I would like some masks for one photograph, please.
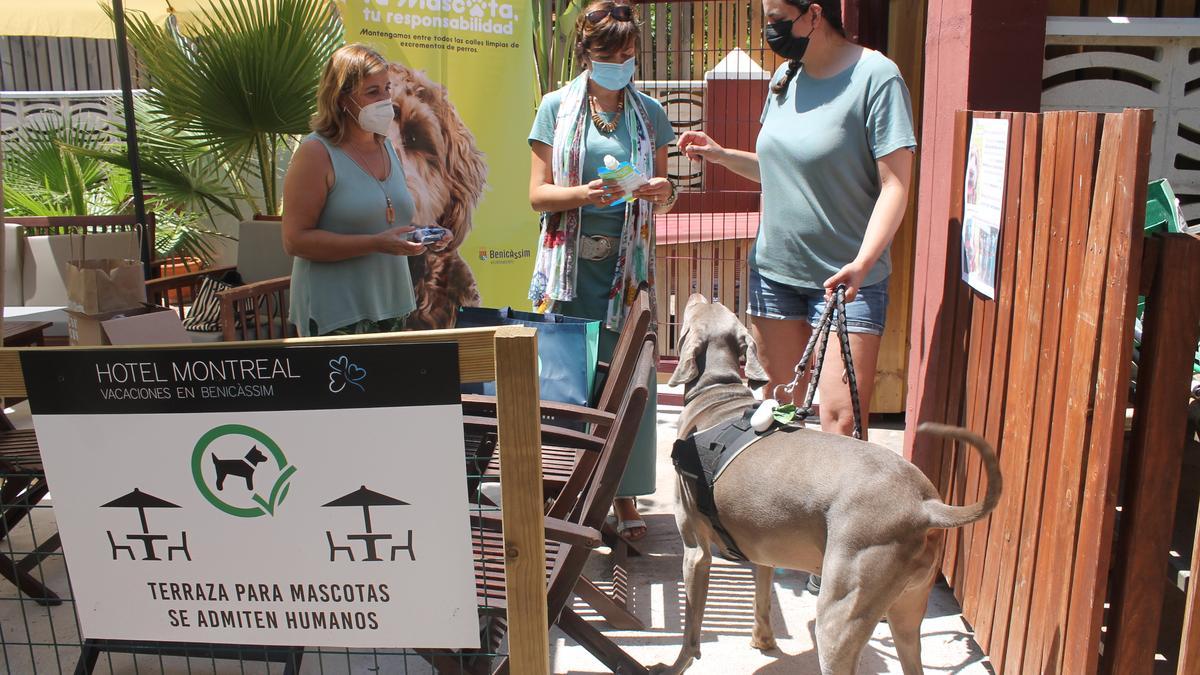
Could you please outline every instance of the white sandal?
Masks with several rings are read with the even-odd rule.
[[[648,528],[646,522],[641,519],[622,520],[618,517],[618,522],[616,530],[619,536],[632,542],[639,541],[645,537],[648,532]],[[639,528],[644,530],[643,534],[639,537],[626,536],[628,532]]]

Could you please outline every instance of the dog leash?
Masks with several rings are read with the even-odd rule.
[[[812,376],[808,386],[803,406],[795,413],[802,422],[813,414],[812,406],[818,385],[831,330],[836,316],[837,331],[851,396],[853,412],[853,438],[862,439],[861,410],[856,378],[853,366],[846,320],[845,301],[846,285],[840,285],[835,289],[833,302],[828,303],[816,328],[813,333],[800,360],[795,367],[793,380],[785,385],[778,385],[772,393],[777,399],[780,386],[794,404],[794,391],[807,370]]]

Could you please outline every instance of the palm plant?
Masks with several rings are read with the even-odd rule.
[[[535,65],[541,96],[554,90],[574,77],[577,71],[574,49],[575,41],[575,24],[587,0],[533,0]]]
[[[222,164],[227,181],[237,186],[248,175],[257,185],[241,191],[256,212],[277,215],[280,208],[279,184],[280,174],[279,158],[294,146],[297,136],[306,133],[313,113],[319,80],[325,62],[343,40],[343,28],[328,0],[215,0],[208,9],[200,11],[181,34],[172,25],[156,26],[144,13],[130,12],[127,19],[129,37],[149,75],[148,109],[160,115],[167,134],[146,141],[147,151],[163,150],[162,158],[175,154],[195,160],[203,159],[187,149],[204,148],[209,160]]]
[[[250,200],[243,181],[232,172],[230,167],[210,151],[204,143],[196,139],[177,135],[166,116],[141,99],[134,101],[141,170],[146,189],[160,201],[171,205],[174,210],[204,212],[212,219],[215,212],[226,213],[239,220],[244,216],[240,204]],[[67,149],[80,156],[101,160],[128,173],[129,164],[123,141],[126,132],[123,124],[114,123],[112,133],[123,142],[103,147],[88,147],[66,144]]]
[[[119,189],[109,186],[104,164],[96,159],[63,151],[61,145],[67,144],[91,151],[101,150],[106,137],[99,130],[74,123],[68,112],[61,116],[45,115],[26,122],[14,137],[6,151],[4,207],[8,214],[20,216],[51,216],[113,213],[117,205],[112,199],[120,197]]]
[[[6,146],[4,206],[6,214],[17,216],[111,215],[131,212],[132,204],[132,183],[128,169],[120,165],[126,161],[119,143],[107,129],[81,124],[65,112],[61,115],[44,115],[23,125]],[[183,195],[169,189],[156,194],[157,181],[147,180],[153,195],[146,206],[157,215],[155,250],[158,258],[189,257],[208,263],[216,257],[213,239],[227,236],[198,225],[199,216],[187,207],[200,197]],[[206,198],[217,200],[227,194],[218,186],[205,185],[198,170],[185,181],[213,191]]]

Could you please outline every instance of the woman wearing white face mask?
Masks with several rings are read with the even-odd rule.
[[[609,362],[622,323],[640,288],[651,293],[654,280],[653,215],[671,210],[676,198],[675,186],[667,179],[667,146],[675,137],[665,111],[656,100],[637,91],[632,82],[640,39],[639,29],[632,7],[607,0],[589,3],[576,25],[576,55],[587,69],[567,86],[544,96],[528,139],[532,148],[531,207],[544,215],[530,294],[536,309],[604,321],[598,358]],[[648,531],[636,508],[634,497],[653,493],[655,481],[655,405],[648,405],[615,505],[619,533],[634,541],[643,538]],[[633,192],[636,201],[617,203],[624,196],[620,188],[597,177],[607,155],[636,167],[650,181]]]
[[[415,208],[400,163],[386,136],[394,115],[386,60],[372,49],[355,43],[337,49],[328,63],[321,80],[312,133],[302,143],[292,159],[284,183],[283,245],[286,251],[295,257],[291,285],[291,320],[302,336],[400,331],[405,317],[416,307],[406,256],[421,254],[426,248],[408,240]]]

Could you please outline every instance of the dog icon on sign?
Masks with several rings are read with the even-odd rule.
[[[223,491],[225,479],[231,475],[245,479],[247,490],[254,490],[253,476],[258,465],[268,459],[255,444],[243,459],[219,459],[215,453],[210,454],[216,469],[216,487],[218,491]]]

